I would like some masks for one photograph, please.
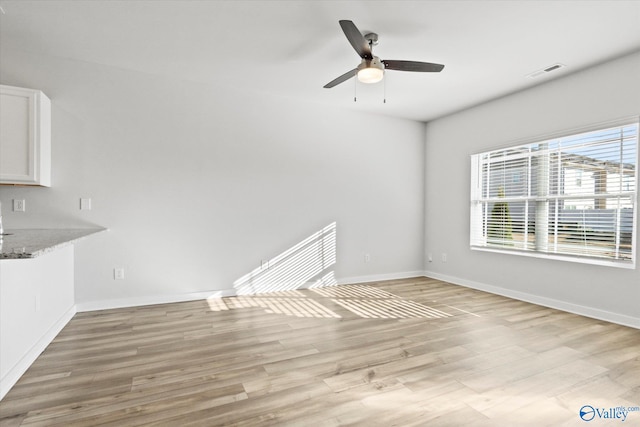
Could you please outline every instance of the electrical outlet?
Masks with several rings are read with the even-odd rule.
[[[90,210],[92,209],[91,200],[90,198],[81,198],[80,201],[80,210]]]
[[[446,253],[442,253],[442,262],[446,263],[447,261],[447,255]]]
[[[24,199],[13,199],[13,211],[16,212],[25,212],[26,210],[26,203]]]
[[[370,262],[371,259],[370,254],[366,253],[364,256],[364,260],[366,263]]]
[[[114,280],[124,280],[125,277],[124,268],[118,267],[116,268],[114,268]]]

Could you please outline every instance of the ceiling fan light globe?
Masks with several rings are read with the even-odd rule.
[[[377,56],[372,57],[374,58],[369,59],[367,58],[363,58],[360,64],[357,68],[357,76],[359,81],[365,83],[371,84],[372,83],[376,83],[382,80],[384,75],[384,65]]]
[[[376,83],[382,80],[384,75],[384,70],[379,68],[373,67],[368,67],[359,70],[357,75],[360,82],[369,84]]]

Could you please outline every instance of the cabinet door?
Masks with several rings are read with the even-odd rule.
[[[50,134],[51,130],[50,113],[50,101],[43,93],[39,91],[8,86],[0,86],[0,184],[17,184],[50,186]]]

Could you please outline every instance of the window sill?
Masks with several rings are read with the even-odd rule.
[[[532,251],[491,247],[470,246],[470,249],[476,251],[489,252],[513,255],[528,257],[563,261],[602,266],[629,269],[635,269],[635,256],[633,261],[620,261],[590,257],[572,256],[568,255],[550,254]]]

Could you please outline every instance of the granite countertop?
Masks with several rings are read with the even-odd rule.
[[[15,259],[34,258],[45,254],[57,249],[73,243],[83,238],[107,230],[103,228],[90,228],[88,229],[21,229],[5,230],[5,235],[0,236],[0,260],[5,259]]]

